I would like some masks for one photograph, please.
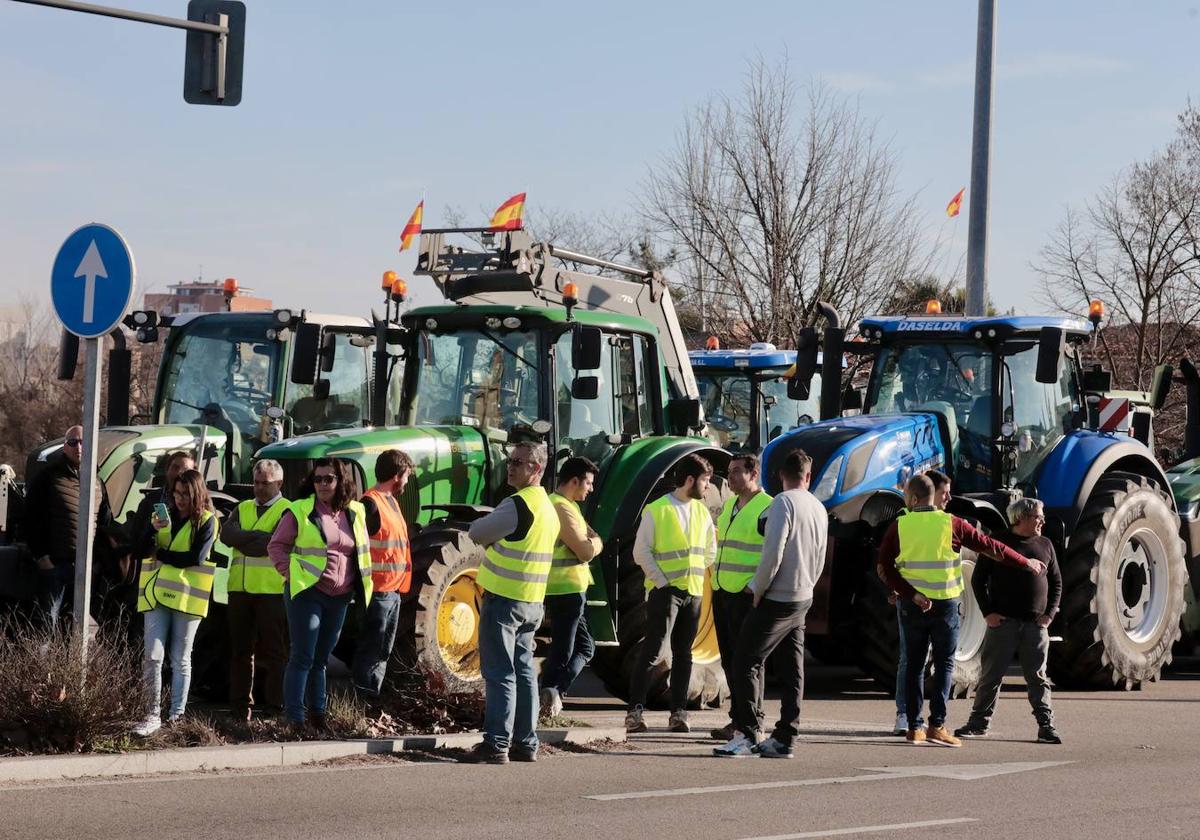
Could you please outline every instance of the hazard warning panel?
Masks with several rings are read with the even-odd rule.
[[[1129,400],[1125,398],[1112,398],[1100,397],[1097,406],[1099,420],[1098,427],[1099,431],[1116,432],[1128,432],[1130,428],[1131,405]]]

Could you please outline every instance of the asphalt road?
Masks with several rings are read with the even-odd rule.
[[[803,737],[793,761],[714,759],[704,732],[678,736],[664,732],[666,713],[648,713],[653,730],[605,753],[544,755],[538,763],[496,767],[463,765],[448,761],[403,763],[383,760],[281,771],[237,772],[0,788],[0,838],[237,838],[241,840],[402,837],[439,838],[679,838],[887,837],[988,838],[1199,838],[1200,825],[1200,664],[1178,675],[1138,692],[1057,693],[1054,705],[1065,745],[1034,744],[1035,726],[1017,679],[1009,679],[991,736],[957,749],[908,745],[890,735],[891,702],[848,670],[810,668],[810,697],[804,705]],[[617,703],[598,692],[568,706],[566,714],[601,725],[617,721],[624,714]],[[723,722],[722,712],[692,713],[697,731]],[[966,718],[966,701],[953,702],[951,724]]]

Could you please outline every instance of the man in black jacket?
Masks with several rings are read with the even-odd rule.
[[[982,554],[978,559],[972,580],[972,589],[988,624],[981,652],[983,672],[968,722],[954,733],[960,737],[983,737],[987,735],[1005,672],[1014,655],[1018,656],[1027,685],[1029,701],[1038,725],[1039,743],[1061,744],[1061,739],[1053,724],[1050,686],[1046,670],[1049,645],[1048,628],[1059,608],[1062,582],[1053,544],[1041,534],[1045,520],[1042,501],[1022,498],[1010,505],[1008,511],[1011,530],[997,538],[1023,555],[1041,560],[1045,565],[1046,573],[1034,576],[1024,571],[1006,569]]]
[[[29,548],[37,564],[37,593],[39,612],[46,626],[53,630],[62,629],[72,613],[73,607],[78,518],[80,506],[80,465],[84,444],[92,445],[92,441],[84,441],[82,427],[77,425],[66,430],[63,448],[47,457],[45,466],[29,484],[26,504],[26,531]],[[111,522],[111,514],[103,482],[96,481],[93,488],[97,530],[108,528]]]

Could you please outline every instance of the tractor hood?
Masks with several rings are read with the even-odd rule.
[[[936,415],[921,413],[894,415],[862,415],[821,422],[789,432],[771,442],[764,450],[765,486],[768,492],[780,493],[779,467],[791,450],[802,449],[813,458],[811,490],[827,507],[834,508],[854,496],[878,490],[899,490],[911,475],[921,471],[943,467],[946,459]]]

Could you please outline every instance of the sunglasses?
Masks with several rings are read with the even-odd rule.
[[[315,475],[313,479],[314,484],[321,484],[325,485],[329,484],[333,484],[337,482],[337,477],[333,475]]]
[[[65,441],[65,445],[73,447],[81,446],[83,442],[83,438],[67,438]]]

